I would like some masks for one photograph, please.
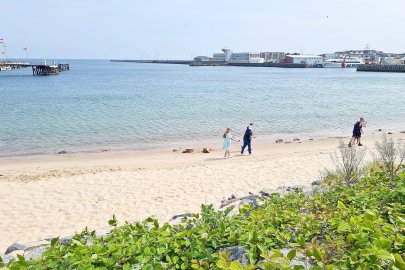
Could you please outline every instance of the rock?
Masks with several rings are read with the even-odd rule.
[[[400,133],[404,134],[405,132],[405,131],[400,131]]]
[[[313,195],[317,193],[325,193],[329,191],[325,188],[321,186],[312,186],[312,191],[311,189],[310,195]]]
[[[212,150],[210,148],[206,147],[204,147],[202,151],[204,153],[211,153]]]
[[[390,135],[394,134],[392,132],[388,132],[389,136]]]
[[[25,245],[17,243],[14,243],[10,246],[9,246],[5,252],[6,255],[13,252],[17,250],[23,250],[27,247]]]
[[[230,197],[229,196],[227,200],[228,200],[236,199],[236,197],[233,193]]]
[[[181,153],[193,153],[194,151],[194,149],[186,149]]]
[[[191,213],[186,213],[184,214],[176,215],[171,218],[170,221],[173,221],[179,218],[188,217],[192,217],[193,214]]]
[[[293,141],[295,142],[296,141],[300,141],[300,139],[298,138],[294,138]]]
[[[251,202],[254,204],[253,200],[254,201],[258,204],[257,200],[259,197],[259,196],[253,194],[239,198],[232,196],[235,198],[226,199],[228,200],[223,200],[221,203],[220,208],[222,208],[235,203],[236,202],[240,201],[244,201],[244,203],[243,204],[241,203],[238,205],[240,206],[247,203],[250,202]]]
[[[60,238],[59,240],[59,244],[64,245],[65,245],[75,236],[67,236],[69,237]]]
[[[301,266],[305,269],[310,269],[313,265],[310,260],[310,259],[305,256],[301,253],[297,252],[295,257],[291,260],[289,265],[292,269],[295,266]],[[287,248],[286,248],[278,250],[284,255],[282,256],[287,257],[288,253],[293,249]],[[270,260],[271,260],[271,257],[274,253],[272,250],[269,255]],[[274,258],[273,260],[280,262],[281,262],[279,258]],[[266,259],[266,261],[269,260],[269,259]]]
[[[67,152],[65,151],[59,151],[58,154],[67,154]]]
[[[312,141],[315,139],[311,138],[308,140]]]
[[[283,139],[278,139],[274,142],[279,143],[283,143]]]
[[[171,151],[176,152],[180,151],[178,150],[180,149],[174,149]]]
[[[313,186],[320,186],[321,185],[321,181],[319,180],[315,181],[314,181],[310,184]]]
[[[246,197],[241,200],[239,205],[240,207],[246,204],[249,204],[254,207],[258,207],[259,205],[259,203],[257,199],[258,199],[256,195],[253,195]]]
[[[42,254],[46,251],[47,247],[48,246],[40,246],[38,247],[30,248],[24,251],[24,255],[25,259],[30,260],[34,260],[40,258],[41,258]]]
[[[1,256],[4,264],[7,264],[13,259],[17,260],[17,255],[22,255],[24,254],[23,250],[17,250],[15,251],[5,255]]]
[[[249,259],[247,255],[247,251],[244,247],[240,246],[232,246],[234,247],[229,247],[220,249],[219,252],[228,253],[229,255],[229,257],[228,258],[230,262],[233,261],[238,261],[244,266],[245,266],[249,264]]]
[[[382,129],[378,129],[378,131],[382,131]]]
[[[309,187],[297,185],[298,186],[282,186],[277,188],[278,192],[284,195],[289,193],[301,191],[302,192],[307,192],[311,189]]]
[[[259,194],[264,197],[271,197],[273,193],[279,193],[275,190],[271,189],[264,189],[260,191]]]
[[[289,141],[286,141],[285,144],[291,144],[293,142]]]

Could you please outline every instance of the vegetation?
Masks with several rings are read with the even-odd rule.
[[[231,208],[224,211],[215,211],[212,206],[202,206],[202,213],[183,219],[177,226],[167,223],[160,225],[156,219],[149,218],[142,222],[118,227],[115,217],[108,222],[113,228],[109,234],[100,238],[96,237],[95,232],[84,231],[76,236],[66,245],[60,245],[58,239],[54,239],[42,258],[34,261],[27,261],[22,257],[8,264],[4,269],[304,269],[304,266],[290,264],[300,253],[312,264],[311,269],[405,269],[404,255],[405,243],[405,172],[400,172],[395,179],[395,187],[391,188],[390,179],[384,171],[371,171],[369,175],[362,178],[353,185],[329,184],[328,191],[310,196],[298,191],[282,196],[274,194],[257,207],[248,204],[242,207],[237,215],[230,216]],[[227,262],[227,254],[218,253],[221,247],[242,246],[246,248],[250,264],[244,267],[238,262]],[[291,251],[285,257],[277,250],[290,247]]]
[[[386,150],[397,157],[395,165],[383,161],[392,161],[388,154],[384,155],[385,159],[380,158],[360,177],[359,158],[349,150],[339,148],[342,159],[349,162],[342,162],[335,172],[329,172],[324,181],[322,189],[311,195],[298,190],[283,196],[276,193],[262,199],[260,205],[246,204],[240,208],[238,214],[232,215],[233,206],[223,211],[216,211],[212,205],[202,206],[201,213],[183,219],[177,224],[159,224],[157,219],[149,218],[142,222],[117,226],[117,221],[114,216],[108,223],[113,227],[110,233],[98,238],[94,231],[85,230],[79,234],[66,244],[60,244],[58,238],[52,240],[51,245],[41,258],[36,260],[27,260],[21,256],[4,266],[5,270],[34,269],[206,269],[375,269],[396,269],[405,270],[405,174],[399,152]],[[233,246],[243,247],[249,260],[246,266],[236,260],[231,262],[229,253],[222,253],[220,249]],[[389,143],[382,141],[381,149],[390,149]]]

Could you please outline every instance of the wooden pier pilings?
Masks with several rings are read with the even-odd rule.
[[[392,65],[374,64],[362,64],[357,66],[357,71],[374,72],[404,72],[405,74],[405,65]]]

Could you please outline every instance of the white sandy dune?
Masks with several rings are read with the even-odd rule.
[[[87,226],[100,232],[108,230],[107,220],[115,213],[119,221],[135,221],[153,215],[164,221],[169,220],[173,215],[188,212],[198,212],[201,204],[213,203],[217,207],[223,198],[232,195],[245,195],[249,192],[256,193],[265,188],[274,188],[285,185],[308,185],[319,178],[322,169],[331,167],[330,153],[336,150],[337,138],[328,139],[302,140],[302,143],[280,144],[271,143],[255,145],[254,156],[237,156],[240,145],[234,145],[234,157],[228,160],[222,159],[223,151],[219,149],[209,154],[200,153],[184,154],[167,149],[158,151],[85,154],[38,157],[30,157],[0,160],[0,253],[4,252],[7,247],[14,242],[24,243],[57,236],[68,236]],[[363,143],[371,148],[376,137],[368,136]],[[405,133],[391,136],[404,139]]]

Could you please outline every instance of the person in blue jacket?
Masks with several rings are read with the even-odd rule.
[[[243,139],[243,145],[241,151],[241,155],[245,154],[244,153],[245,148],[248,147],[248,150],[249,154],[252,154],[251,142],[253,138],[254,138],[252,129],[253,125],[253,123],[250,123],[248,127],[246,129]]]
[[[352,138],[349,143],[348,146],[349,147],[356,143],[356,139],[358,142],[358,146],[363,146],[361,143],[361,135],[364,134],[363,129],[363,127],[365,127],[367,122],[365,121],[363,117],[361,117],[359,121],[357,121],[354,125],[353,131]]]

